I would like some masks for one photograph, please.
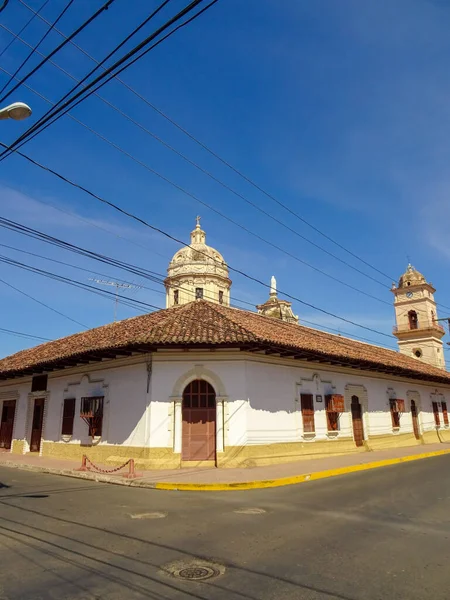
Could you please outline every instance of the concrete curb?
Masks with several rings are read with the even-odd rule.
[[[395,458],[387,459],[360,464],[313,472],[289,477],[267,480],[258,480],[243,482],[217,483],[189,483],[149,482],[142,479],[129,480],[125,478],[121,479],[100,473],[84,472],[33,465],[22,464],[11,461],[0,462],[0,466],[22,470],[45,473],[118,485],[170,491],[231,491],[272,488],[298,484],[321,479],[388,466],[450,454],[450,449],[448,449]]]
[[[440,450],[421,454],[383,460],[320,471],[288,477],[269,480],[260,480],[244,482],[210,484],[194,483],[169,483],[161,482],[153,484],[155,489],[164,490],[193,491],[226,491],[269,488],[300,484],[305,482],[328,478],[350,473],[374,469],[427,458],[450,454],[450,450]]]

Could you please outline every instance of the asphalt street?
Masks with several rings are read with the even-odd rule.
[[[450,596],[450,456],[445,456],[284,488],[235,492],[173,492],[121,487],[0,467],[0,600],[131,600],[146,598],[157,600],[191,599],[204,600],[398,600],[447,600]],[[179,579],[179,575],[193,577],[214,576],[201,581]]]

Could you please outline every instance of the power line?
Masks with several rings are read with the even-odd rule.
[[[74,319],[43,302],[34,297],[4,280],[0,278],[0,283],[5,285],[19,293],[23,295],[51,311],[81,326],[86,329],[90,329],[88,326]]]
[[[95,85],[99,84],[95,90],[100,89],[114,77],[108,75],[117,68],[117,74],[126,69],[148,53],[168,38],[174,33],[191,22],[215,4],[219,0],[213,0],[201,10],[185,21],[176,27],[153,44],[148,47],[139,54],[137,53],[172,25],[188,14],[198,5],[205,0],[193,0],[192,2],[141,42],[125,55],[114,63],[78,92],[49,115],[45,116],[12,143],[0,156],[2,160],[11,153],[11,150],[19,148],[30,139],[42,131],[61,117],[69,110],[73,108],[90,96],[95,91],[92,89]],[[53,118],[53,122],[48,122]],[[134,56],[133,60],[128,60],[133,57]]]
[[[47,341],[53,341],[49,338],[47,338],[39,336],[33,334],[29,334],[13,330],[7,329],[0,327],[0,332],[3,333],[23,338],[28,338],[42,341],[46,342]]]
[[[386,274],[345,247],[301,216],[259,185],[228,161],[223,158],[217,153],[169,116],[115,74],[114,78],[149,107],[197,144],[215,158],[260,192],[283,208],[317,233],[356,259],[380,274],[392,281],[396,279]],[[72,45],[94,62],[99,64],[99,61],[78,45],[72,42]],[[33,11],[23,0],[19,0],[28,10]],[[64,33],[57,31],[63,37],[65,37]],[[45,18],[40,17],[43,21]]]
[[[97,70],[102,67],[104,63],[124,45],[164,8],[171,0],[164,0],[156,9],[152,11],[148,17],[125,38],[106,56],[90,71],[80,80],[78,80],[76,85],[71,88],[66,94],[55,103],[53,108],[49,109],[41,118],[40,120],[44,119],[57,107],[63,103],[78,87],[83,86],[84,82]]]
[[[91,259],[106,263],[111,266],[125,270],[141,277],[149,279],[159,285],[164,285],[165,275],[151,271],[152,276],[149,277],[149,272],[138,267],[115,259],[102,254],[102,256],[94,252],[58,239],[23,225],[8,220],[0,217],[0,226],[5,227],[17,233],[20,233],[28,237],[54,245],[59,248],[71,251]],[[5,244],[0,244],[0,246],[25,254],[38,258],[80,270],[86,272],[93,273],[110,279],[111,275],[85,268],[52,258],[18,248]],[[379,345],[383,345],[378,342],[338,329],[327,327],[317,323],[302,319],[302,323],[308,323],[315,326],[358,338],[364,341]],[[231,295],[231,300],[250,306],[254,308],[256,303],[247,301]],[[195,294],[186,288],[180,286],[180,290],[190,293],[194,298]],[[143,288],[153,292],[164,293],[152,288],[142,286]],[[125,283],[132,283],[125,280]],[[207,295],[208,298],[215,299]],[[140,246],[146,249],[148,247]]]
[[[256,189],[281,206],[309,227],[358,260],[392,281],[397,279],[384,273],[354,253],[313,225],[308,221],[293,211],[272,195],[257,184],[226,160],[174,120],[128,84],[116,74],[113,77],[122,85],[142,101],[150,108],[174,126],[198,145],[225,165],[246,181]],[[73,41],[69,41],[73,46],[98,65],[99,61],[92,56],[84,49]],[[22,0],[18,0],[22,5],[35,14],[35,11]],[[55,63],[52,63],[59,69],[66,73],[69,77],[73,77]],[[440,303],[435,304],[450,311],[450,308]],[[65,39],[65,34],[59,30],[54,30]],[[40,19],[48,23],[45,18],[39,15]],[[96,94],[103,101],[108,102],[100,96]],[[354,269],[356,268],[351,265],[347,265]],[[368,276],[366,273],[361,272],[363,275]],[[336,259],[343,261],[334,255]]]
[[[369,293],[343,281],[343,280],[334,276],[291,253],[279,246],[271,242],[220,211],[191,193],[186,191],[182,188],[155,170],[146,163],[138,159],[122,148],[74,116],[69,114],[70,118],[123,154],[153,174],[187,194],[198,202],[249,234],[279,251],[328,278],[346,287],[384,304],[391,306],[390,303]],[[25,83],[25,87],[49,103],[53,103],[51,101]],[[289,227],[285,225],[291,231],[296,232]],[[1,67],[1,71],[7,71]]]
[[[84,192],[96,200],[104,204],[109,206],[118,212],[154,231],[159,233],[165,237],[174,241],[186,247],[191,247],[186,243],[165,231],[149,223],[145,220],[122,208],[110,201],[96,194],[87,188],[67,178],[51,168],[45,166],[21,152],[15,152],[36,166],[54,175],[59,179]],[[283,295],[313,309],[358,327],[381,335],[385,337],[391,338],[392,336],[374,329],[337,315],[303,300],[286,292],[279,290]],[[258,283],[264,287],[271,289],[269,285],[237,268],[228,265],[229,269],[254,282]],[[206,253],[199,251],[200,255]],[[7,146],[0,142],[3,147]]]
[[[387,287],[384,283],[362,271],[321,246],[300,233],[258,205],[257,203],[253,202],[224,182],[179,151],[112,103],[96,93],[94,95],[107,105],[124,117],[171,151],[193,166],[239,198],[301,239],[358,273],[382,286],[385,290]],[[149,167],[131,155],[114,143],[98,132],[70,114],[70,118],[75,121],[101,139],[145,168],[158,176],[160,175]],[[59,70],[75,81],[80,81],[53,61],[49,62]],[[49,103],[54,104],[53,102],[29,86],[25,86],[31,91]],[[334,277],[316,268],[306,261],[301,260],[305,265],[316,270],[321,273],[336,280]],[[375,297],[354,287],[344,283],[347,286],[373,298]],[[0,25],[13,35],[15,34],[4,26]],[[28,45],[28,43],[19,38],[22,43]],[[210,206],[206,204],[207,207],[213,210]],[[7,73],[6,69],[0,68]],[[377,299],[379,301],[384,302],[383,300]],[[343,283],[341,279],[339,282]]]
[[[31,11],[33,13],[29,19],[22,27],[19,31],[17,35],[10,41],[0,53],[0,59],[7,50],[8,50],[13,43],[14,43],[15,39],[20,39],[19,37],[22,33],[34,19],[36,16],[40,16],[39,13],[43,10],[50,0],[46,0],[41,6],[38,11]],[[54,30],[60,34],[59,29],[58,31],[54,26]],[[52,24],[47,21],[48,26]],[[27,6],[28,10],[30,8]]]
[[[107,290],[100,290],[94,286],[54,273],[28,265],[19,261],[2,256],[0,256],[0,262],[55,280],[65,284],[91,292],[109,299],[114,298],[115,300],[115,293],[110,292]],[[139,300],[125,296],[121,296],[119,302],[127,301],[127,305],[132,305],[132,307],[145,308],[150,308],[160,310],[161,307]]]
[[[69,0],[69,1],[64,8],[57,17],[55,21],[51,25],[40,39],[36,45],[31,51],[25,58],[10,78],[4,85],[0,91],[0,96],[8,86],[29,60],[35,51],[44,41],[53,29],[68,10],[72,4],[73,4],[74,0]],[[4,97],[0,98],[0,102],[4,101],[10,94],[6,94]],[[15,86],[12,91],[14,91],[19,86]]]
[[[355,338],[362,341],[366,342],[392,350],[397,351],[396,347],[391,346],[347,332],[343,330],[325,326],[305,319],[301,319],[302,325],[306,323],[338,334],[341,339],[343,334],[350,337],[349,341]],[[94,270],[88,269],[52,258],[17,248],[4,244],[0,244],[0,246],[4,247],[29,255],[79,270],[90,273],[94,273],[103,277],[112,277],[108,274],[100,273]],[[254,307],[256,304],[232,296],[231,299],[240,303]],[[139,285],[144,289],[154,292],[164,294],[165,292],[146,286]],[[121,303],[137,310],[141,310],[139,308],[126,302]],[[180,287],[180,289],[190,293],[194,298],[195,294],[186,288]],[[156,283],[163,285],[164,279],[159,280],[155,279]],[[431,346],[428,344],[421,344],[421,348]],[[146,273],[140,273],[141,276],[146,277]],[[85,252],[91,252],[84,249],[79,248]],[[443,348],[446,350],[450,350],[450,348]],[[123,281],[126,283],[133,283],[131,282]],[[102,258],[108,258],[103,255]],[[89,258],[95,258],[94,255]],[[161,275],[162,279],[165,276]],[[113,261],[116,259],[110,259]]]
[[[109,0],[69,36],[65,39],[53,50],[35,67],[19,82],[8,92],[3,96],[2,101],[9,97],[18,87],[26,81],[48,61],[53,56],[73,38],[79,34],[83,30],[105,10],[116,0]],[[70,0],[69,5],[74,1],[75,0]]]

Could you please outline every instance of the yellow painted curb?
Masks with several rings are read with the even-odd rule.
[[[450,454],[450,450],[441,450],[397,458],[387,459],[361,464],[320,471],[288,477],[269,480],[223,483],[171,483],[161,482],[154,484],[154,489],[165,490],[192,491],[228,491],[239,490],[260,489],[278,487],[303,483],[310,481],[332,477],[350,473],[368,470],[442,455]]]

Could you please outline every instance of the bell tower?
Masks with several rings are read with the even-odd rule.
[[[425,277],[409,264],[405,273],[400,278],[397,287],[394,282],[391,290],[394,295],[394,303],[396,322],[393,332],[397,338],[400,352],[439,368],[445,369],[445,363],[442,338],[445,333],[444,327],[438,323],[436,304],[434,298],[435,288],[426,281]]]

